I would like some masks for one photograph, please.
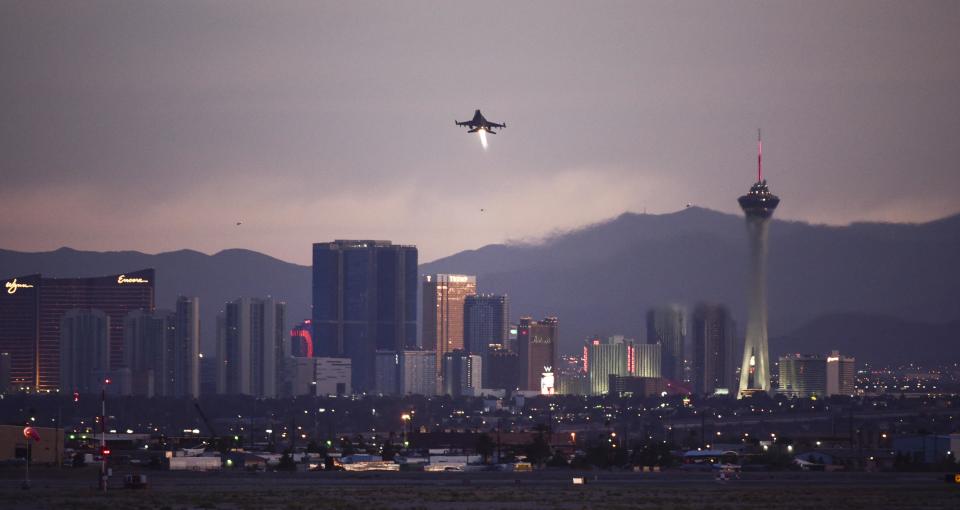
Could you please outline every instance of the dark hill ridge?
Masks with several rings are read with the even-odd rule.
[[[134,251],[106,252],[79,251],[68,248],[61,248],[52,252],[28,253],[0,250],[0,278],[38,272],[50,277],[97,276],[153,267],[156,271],[156,303],[158,308],[172,308],[178,295],[199,296],[201,304],[202,349],[210,353],[214,347],[216,316],[226,302],[241,296],[273,296],[288,302],[288,325],[309,317],[311,276],[309,267],[288,263],[254,251],[239,249],[229,249],[210,255],[191,250],[180,250],[152,255]]]
[[[558,314],[563,351],[573,350],[586,335],[622,333],[641,340],[644,336],[644,314],[651,305],[674,302],[689,305],[701,300],[728,303],[743,329],[747,251],[743,217],[692,207],[674,213],[659,215],[625,213],[613,219],[549,237],[537,244],[497,244],[466,251],[422,265],[421,273],[443,272],[477,274],[481,291],[510,294],[512,316]],[[770,233],[769,308],[772,352],[814,352],[800,347],[826,339],[834,343],[841,341],[825,333],[828,322],[812,322],[829,315],[877,316],[920,324],[941,324],[960,319],[960,219],[959,215],[923,224],[860,223],[842,227],[773,220]],[[212,350],[215,316],[224,302],[238,297],[272,295],[288,303],[288,324],[309,317],[311,276],[309,267],[289,263],[252,251],[232,248],[210,256],[190,249],[152,255],[131,251],[98,253],[62,248],[51,252],[27,253],[0,250],[0,278],[39,272],[51,276],[95,276],[151,267],[157,270],[157,305],[170,308],[178,294],[200,296],[205,350]],[[885,322],[853,321],[864,330]],[[886,337],[877,333],[878,349],[888,349]],[[791,348],[780,350],[778,336]]]
[[[939,324],[930,324],[873,314],[849,313],[845,314],[830,314],[819,317],[782,337],[771,339],[771,354],[778,355],[789,353],[810,353],[825,354],[834,348],[844,353],[856,355],[858,363],[867,362],[876,365],[896,365],[911,361],[926,364],[940,364],[960,360],[960,320]]]
[[[645,310],[653,305],[672,302],[691,305],[700,300],[729,303],[742,327],[745,315],[747,244],[743,217],[692,207],[671,214],[657,215],[625,213],[612,220],[552,237],[537,245],[494,245],[436,260],[421,267],[421,272],[457,272],[478,275],[479,287],[486,292],[505,292],[510,295],[513,316],[556,314],[561,318],[561,335],[565,350],[572,350],[586,335],[620,333],[643,339]],[[927,323],[942,323],[960,318],[960,222],[960,215],[922,224],[861,223],[841,227],[817,225],[774,219],[770,227],[769,260],[769,306],[771,335],[783,335],[820,316],[836,313],[874,314]]]

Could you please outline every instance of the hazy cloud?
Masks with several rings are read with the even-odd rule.
[[[423,261],[491,242],[540,236],[556,228],[573,227],[628,211],[670,212],[689,202],[731,212],[753,177],[755,127],[764,127],[765,165],[773,190],[784,199],[778,217],[833,223],[861,220],[920,221],[956,212],[960,186],[960,65],[960,3],[940,2],[582,2],[171,2],[8,2],[0,5],[0,231],[5,249],[40,250],[66,245],[88,249],[138,249],[151,252],[188,247],[210,252],[229,247],[250,247],[294,262],[308,262],[310,242],[345,237],[375,237],[419,245]],[[475,137],[455,128],[452,120],[468,118],[475,107],[510,126],[483,151]]]

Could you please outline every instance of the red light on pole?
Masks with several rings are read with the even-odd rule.
[[[73,400],[75,403],[79,401],[79,392],[75,391],[74,393],[73,391]]]

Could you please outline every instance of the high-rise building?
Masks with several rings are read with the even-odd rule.
[[[223,342],[218,348],[218,358],[221,362],[223,393],[251,395],[261,398],[274,398],[278,395],[277,387],[283,378],[278,375],[278,367],[282,367],[287,359],[282,348],[287,332],[285,326],[285,304],[272,299],[242,298],[225,305],[224,319],[217,324],[224,329],[218,333],[218,341]]]
[[[27,388],[31,391],[54,391],[59,387],[60,341],[60,322],[67,311],[73,309],[94,309],[103,311],[110,319],[110,364],[119,367],[123,359],[123,319],[130,311],[139,309],[152,310],[154,306],[154,271],[149,269],[131,273],[89,278],[45,278],[38,274],[13,277],[3,280],[5,292],[0,292],[0,352],[8,352],[11,357],[11,377],[13,386]]]
[[[832,351],[830,355],[826,358],[827,367],[826,380],[826,396],[840,395],[853,396],[855,393],[855,379],[856,375],[855,366],[855,357],[841,356],[839,351]]]
[[[176,329],[177,321],[174,313],[168,310],[159,309],[151,311],[137,310],[130,312],[124,319],[124,366],[130,370],[131,394],[139,396],[152,397],[156,395],[173,396],[175,373],[174,361],[176,346]]]
[[[392,351],[417,348],[417,250],[415,246],[392,245],[389,241],[355,240],[336,240],[338,241],[313,244],[313,301],[312,316],[314,351],[316,356],[349,357],[352,361],[352,390],[358,393],[372,390],[375,384],[375,352],[379,350]]]
[[[437,375],[439,390],[445,387],[442,370],[445,353],[464,348],[464,311],[466,298],[476,294],[476,276],[447,274],[424,275],[423,286],[423,312],[422,349],[435,351],[437,356],[437,367],[441,369]]]
[[[374,392],[378,394],[387,395],[396,395],[400,393],[400,353],[392,351],[377,351],[375,363],[375,383]]]
[[[66,312],[60,322],[60,383],[62,392],[96,393],[102,389],[102,382],[110,370],[109,345],[110,317],[101,310],[73,309]]]
[[[314,363],[315,371],[314,376],[316,383],[316,390],[315,395],[323,396],[334,395],[349,395],[353,393],[351,385],[352,377],[352,364],[351,360],[347,358],[329,357],[321,357],[317,358],[310,358]]]
[[[172,363],[173,371],[173,381],[172,396],[180,397],[199,398],[201,393],[200,358],[200,337],[199,298],[181,296],[176,300],[175,322],[175,338]]]
[[[13,387],[10,383],[11,378],[10,374],[11,370],[11,357],[9,353],[5,352],[0,352],[0,394],[5,394],[11,392]]]
[[[662,344],[636,343],[628,347],[632,347],[633,366],[633,370],[628,370],[629,374],[637,377],[652,378],[660,378],[662,367]]]
[[[435,395],[437,391],[436,373],[437,375],[436,353],[432,351],[406,350],[400,352],[400,388],[403,395]]]
[[[470,354],[463,350],[455,350],[444,354],[442,370],[444,384],[443,394],[459,397],[465,395],[472,396],[476,390],[482,389],[482,358],[478,355]]]
[[[78,391],[82,393],[90,393],[98,391],[102,388],[104,380],[112,377],[111,371],[116,366],[111,366],[109,341],[110,325],[110,317],[100,310],[84,309],[72,309],[65,313],[60,322],[60,344],[59,351],[60,361],[59,366],[61,391]]]
[[[735,373],[734,350],[736,340],[735,325],[727,308],[722,305],[700,303],[694,310],[691,323],[691,334],[693,346],[693,380],[696,393],[708,395],[719,391],[734,392],[734,377]]]
[[[826,395],[827,383],[827,362],[823,356],[793,354],[779,357],[779,393],[792,397],[807,398],[813,396],[821,397]]]
[[[610,374],[608,380],[608,394],[615,395],[621,397],[645,397],[657,396],[668,389],[667,381],[662,378],[657,378],[633,376],[621,376]]]
[[[552,367],[556,365],[557,356],[556,347],[558,340],[558,319],[554,317],[548,317],[536,322],[529,317],[520,318],[517,341],[520,360],[521,385],[520,390],[539,391],[542,374],[546,367]]]
[[[481,294],[467,296],[464,305],[464,350],[485,357],[490,345],[506,346],[509,338],[509,298],[505,295]]]
[[[217,394],[217,378],[219,366],[217,356],[200,353],[199,356],[200,386],[200,394],[205,396]]]
[[[199,298],[181,297],[176,301],[176,311],[162,310],[147,311],[137,310],[130,312],[124,319],[124,357],[123,364],[130,372],[132,394],[143,396],[162,396],[198,398],[200,394],[199,309]]]
[[[290,350],[291,356],[298,357],[314,357],[314,350],[312,328],[312,320],[308,320],[296,325],[291,329],[290,344]]]
[[[519,354],[503,348],[488,350],[487,357],[483,360],[484,366],[483,383],[488,388],[512,391],[517,389],[521,385],[520,360]]]
[[[770,392],[769,355],[767,328],[766,274],[768,223],[780,201],[779,197],[771,193],[762,173],[762,145],[758,134],[758,180],[752,186],[746,195],[739,197],[738,201],[745,214],[750,250],[750,266],[747,327],[743,358],[740,375],[738,398],[758,392]]]
[[[647,335],[647,343],[661,344],[661,373],[663,377],[671,380],[681,382],[685,380],[684,366],[685,358],[686,326],[684,309],[676,305],[659,307],[649,310],[646,317]]]
[[[591,395],[604,395],[608,393],[609,376],[628,376],[628,349],[629,345],[622,336],[609,338],[606,342],[596,338],[590,339],[585,343],[584,350]]]

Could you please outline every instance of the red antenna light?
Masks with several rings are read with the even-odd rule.
[[[763,178],[762,177],[762,144],[761,131],[758,127],[758,182],[762,182]]]

